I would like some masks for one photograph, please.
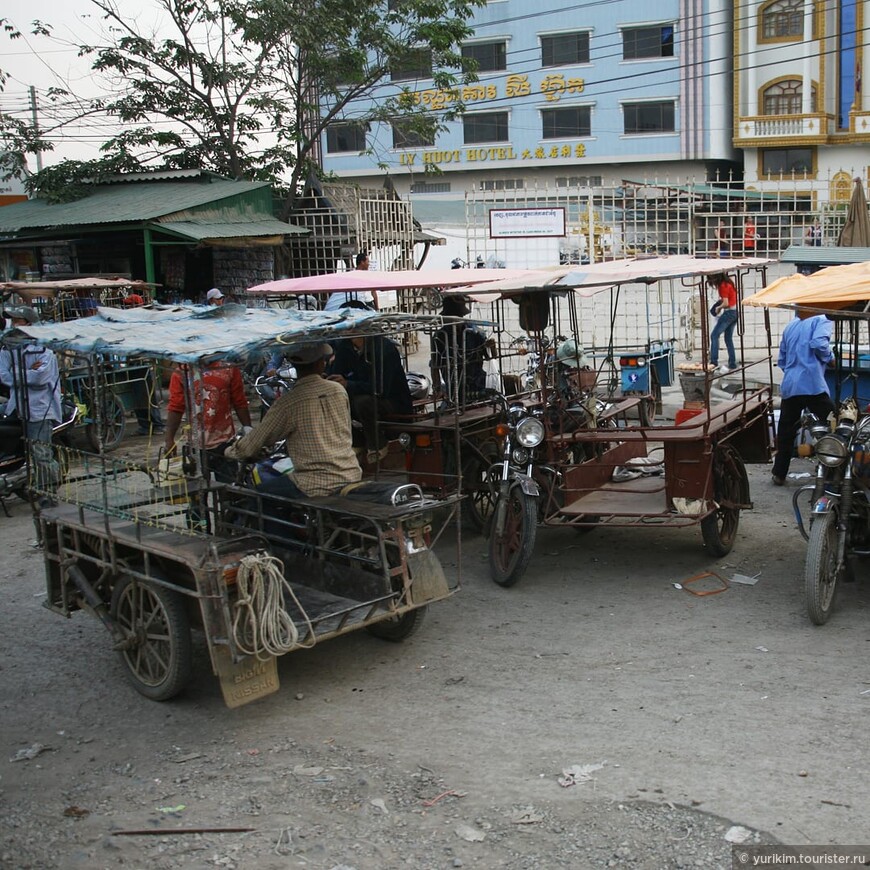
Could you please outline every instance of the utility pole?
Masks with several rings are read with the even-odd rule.
[[[32,119],[34,130],[37,134],[39,133],[36,93],[35,87],[31,85],[29,89],[30,95]],[[38,173],[43,168],[41,151],[37,150],[36,153],[36,164]]]

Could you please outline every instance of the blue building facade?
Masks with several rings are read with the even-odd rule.
[[[494,0],[475,13],[473,35],[463,46],[463,52],[479,61],[479,82],[452,91],[437,91],[427,74],[425,45],[416,68],[394,72],[394,80],[381,85],[380,96],[406,86],[419,102],[437,112],[449,109],[458,96],[467,110],[431,142],[416,141],[387,123],[363,129],[353,125],[353,107],[325,134],[321,152],[324,169],[362,184],[380,183],[387,172],[400,194],[458,193],[462,188],[514,189],[538,183],[617,184],[624,178],[679,176],[707,177],[738,164],[732,144],[731,78],[733,41],[731,4],[721,0],[613,0],[566,5],[554,0]]]

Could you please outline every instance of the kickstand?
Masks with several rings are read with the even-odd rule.
[[[8,510],[5,498],[6,497],[0,496],[0,505],[2,505],[3,511],[7,518],[12,518]]]

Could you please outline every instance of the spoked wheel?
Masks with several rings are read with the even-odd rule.
[[[399,616],[367,626],[367,631],[375,637],[394,642],[399,642],[408,638],[418,631],[424,621],[428,607],[424,605]]]
[[[641,427],[651,427],[654,423],[656,411],[656,401],[654,396],[650,395],[641,398],[638,408],[639,418],[639,423]]]
[[[805,566],[805,596],[809,618],[816,625],[821,625],[827,622],[831,614],[836,594],[840,572],[837,565],[838,537],[838,516],[836,511],[814,517],[811,523],[809,533],[809,541]]]
[[[477,532],[484,532],[493,512],[495,501],[490,472],[491,465],[495,458],[495,450],[491,457],[484,451],[480,456],[474,455],[468,460],[463,469],[463,490],[468,497],[463,503],[464,508],[463,515],[467,520],[468,527]]]
[[[99,417],[100,423],[95,422],[87,425],[87,434],[91,447],[96,452],[100,452],[100,434],[102,434],[102,448],[105,453],[116,449],[124,438],[126,424],[126,411],[120,398],[114,394],[110,394],[105,397],[102,411]]]
[[[491,578],[498,584],[504,587],[509,587],[515,584],[525,572],[533,551],[536,535],[537,507],[535,498],[522,492],[521,487],[515,486],[509,492],[503,533],[499,535],[494,527],[489,540],[489,558]]]
[[[190,627],[183,596],[173,590],[125,575],[118,579],[113,592],[111,606],[112,617],[126,638],[125,647],[120,653],[128,678],[139,692],[152,700],[161,701],[172,698],[183,690],[190,678],[192,666],[191,640]]]
[[[748,493],[748,478],[744,464],[738,452],[731,446],[726,444],[716,447],[713,459],[713,472],[714,498],[717,504],[716,510],[701,522],[702,538],[707,549],[714,557],[722,557],[730,553],[735,540],[739,524],[740,508],[735,506],[744,503],[744,493]]]

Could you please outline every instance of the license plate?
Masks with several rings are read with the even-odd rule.
[[[254,657],[248,657],[234,664],[227,647],[216,647],[213,651],[225,703],[230,708],[239,707],[276,692],[280,687],[277,669],[277,660],[274,656],[262,662]]]

